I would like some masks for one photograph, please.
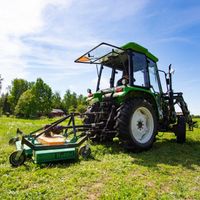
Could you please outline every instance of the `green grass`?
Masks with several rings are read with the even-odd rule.
[[[187,143],[182,145],[175,142],[175,135],[167,133],[159,137],[151,150],[136,154],[127,152],[116,143],[108,145],[92,145],[92,158],[86,161],[82,159],[76,162],[37,165],[29,161],[25,165],[18,168],[12,168],[8,162],[8,158],[11,152],[14,151],[14,147],[8,145],[8,141],[15,133],[17,127],[27,133],[52,121],[48,119],[40,120],[26,120],[11,118],[0,118],[0,199],[95,199],[188,199],[200,199],[200,129],[196,128],[193,132],[187,132]]]

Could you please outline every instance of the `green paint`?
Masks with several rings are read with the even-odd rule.
[[[142,46],[138,44],[133,42],[130,42],[126,44],[121,47],[122,48],[128,50],[126,49],[130,49],[134,51],[138,51],[137,52],[145,54],[146,56],[155,62],[158,62],[158,58],[149,52],[148,49],[147,49]]]
[[[122,92],[115,92],[115,89],[117,88],[110,88],[110,92],[106,93],[109,94],[111,94],[113,91],[114,93],[113,97],[116,98],[118,103],[122,103],[123,102],[125,97],[129,94],[131,93],[129,92],[139,92],[146,93],[152,96],[155,101],[156,101],[154,93],[152,93],[149,89],[137,87],[131,86],[120,86],[124,89],[123,90]],[[95,93],[94,92],[93,97],[88,98],[87,100],[91,105],[96,102],[100,102],[104,99],[104,95],[102,91],[99,91]]]
[[[27,157],[32,156],[32,149],[26,145],[25,144],[23,148],[24,149],[26,156],[29,156]],[[21,141],[17,141],[15,144],[16,146],[16,150],[21,151],[22,149]]]
[[[75,159],[78,157],[77,149],[75,148],[63,148],[61,149],[42,150],[39,150],[33,151],[33,158],[34,162],[40,164],[40,163],[44,163],[48,162],[64,160]]]
[[[54,149],[40,150],[34,150],[24,144],[24,145],[22,148],[21,141],[17,141],[16,144],[16,149],[20,151],[23,149],[27,157],[32,157],[32,158],[34,162],[39,164],[42,163],[50,162],[62,160],[77,159],[78,157],[77,148],[59,148],[55,147]],[[33,137],[28,137],[30,138],[25,138],[27,139],[35,145],[36,147],[41,145],[35,138],[33,143],[32,138]],[[70,143],[76,143],[77,141],[77,137],[73,137],[69,142]]]
[[[123,90],[122,92],[115,92],[116,88],[110,88],[103,90],[101,90],[93,94],[93,97],[89,97],[87,100],[90,106],[97,102],[102,102],[105,97],[103,96],[105,95],[104,93],[106,90],[106,94],[109,95],[114,92],[113,97],[114,98],[116,103],[119,104],[123,103],[125,100],[125,99],[130,97],[131,95],[131,99],[138,96],[139,93],[141,98],[141,94],[146,95],[147,95],[151,96],[154,100],[157,106],[157,108],[159,108],[160,102],[158,102],[156,95],[157,94],[152,93],[148,88],[144,88],[135,86],[131,86],[127,85],[128,86],[119,86],[124,89]],[[157,113],[158,115],[158,111],[157,109]]]

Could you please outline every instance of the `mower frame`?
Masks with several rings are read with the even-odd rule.
[[[17,137],[13,138],[9,141],[9,144],[15,144],[17,151],[13,152],[10,156],[10,161],[11,165],[16,167],[21,165],[25,162],[27,157],[32,158],[35,163],[51,162],[61,160],[75,159],[79,157],[77,152],[80,150],[82,144],[87,141],[87,148],[84,146],[84,151],[80,151],[83,157],[85,155],[89,156],[88,151],[91,152],[89,148],[89,141],[90,129],[93,127],[97,127],[101,125],[101,123],[90,124],[76,125],[75,122],[75,116],[82,117],[87,114],[72,113],[52,123],[47,127],[47,126],[40,128],[26,135],[21,131],[17,128]],[[47,133],[51,131],[55,128],[60,124],[69,119],[67,126],[59,126],[60,131],[64,131],[63,135],[66,139],[65,143],[61,145],[46,145],[39,142],[37,140],[40,136]],[[45,154],[49,151],[55,151],[61,152],[62,150],[67,151],[69,150],[73,152],[73,156],[65,157],[60,156],[59,160],[58,158],[59,156],[55,156],[55,159],[47,160],[46,159],[38,161],[36,160],[35,155],[38,152],[44,152]],[[70,140],[67,140],[69,135],[74,135]],[[68,133],[69,129],[72,129],[72,131]],[[21,140],[19,135],[22,135]],[[24,158],[22,163],[22,157]],[[39,133],[37,132],[42,131]]]

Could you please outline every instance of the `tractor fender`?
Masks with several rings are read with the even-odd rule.
[[[160,110],[159,109],[160,106],[159,105],[157,102],[155,95],[154,96],[151,92],[141,91],[129,91],[124,97],[124,101],[128,101],[128,100],[136,98],[140,98],[144,99],[148,102],[152,104],[153,107],[156,112],[155,111],[158,120],[162,119],[162,115]]]

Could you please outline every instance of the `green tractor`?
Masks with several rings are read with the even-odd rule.
[[[91,151],[88,144],[90,140],[101,142],[113,141],[113,137],[118,137],[125,148],[138,152],[151,148],[159,131],[164,132],[175,132],[177,143],[184,143],[186,140],[186,124],[188,124],[189,129],[192,130],[195,122],[193,122],[186,104],[181,93],[174,93],[172,87],[172,70],[170,64],[168,73],[158,69],[157,66],[158,59],[145,48],[135,43],[129,43],[121,47],[117,47],[106,43],[102,43],[97,46],[80,57],[74,62],[83,63],[96,64],[98,77],[97,82],[96,92],[92,93],[91,89],[88,89],[88,97],[87,99],[89,106],[87,110],[84,114],[74,113],[69,114],[58,120],[27,134],[17,129],[17,136],[10,139],[9,144],[15,144],[17,150],[10,155],[9,160],[12,166],[16,167],[22,165],[27,159],[25,158],[30,158],[36,163],[42,163],[73,159],[77,159],[79,154],[84,158],[89,158]],[[159,73],[163,73],[166,81],[167,92],[163,92],[160,79]],[[75,117],[81,117],[84,116],[84,124],[76,124]],[[175,110],[175,105],[179,105],[182,111],[178,115]]]
[[[158,69],[157,64],[158,58],[152,54],[145,48],[135,43],[131,42],[119,47],[106,43],[102,43],[92,49],[74,61],[78,63],[96,64],[98,78],[97,83],[96,92],[92,92],[89,88],[87,101],[89,106],[85,114],[84,124],[94,124],[90,130],[90,139],[96,141],[112,141],[114,137],[118,137],[126,149],[137,151],[142,151],[151,148],[159,131],[164,132],[174,132],[178,143],[184,143],[186,140],[186,124],[188,124],[189,129],[192,130],[194,125],[187,106],[184,100],[181,92],[174,92],[172,88],[172,76],[173,72],[170,64],[168,73]],[[160,76],[160,73],[163,73],[165,78],[167,91],[163,93]],[[177,114],[175,110],[175,104],[181,108],[182,112]],[[96,128],[95,124],[100,124]],[[108,81],[106,85],[106,77]]]

